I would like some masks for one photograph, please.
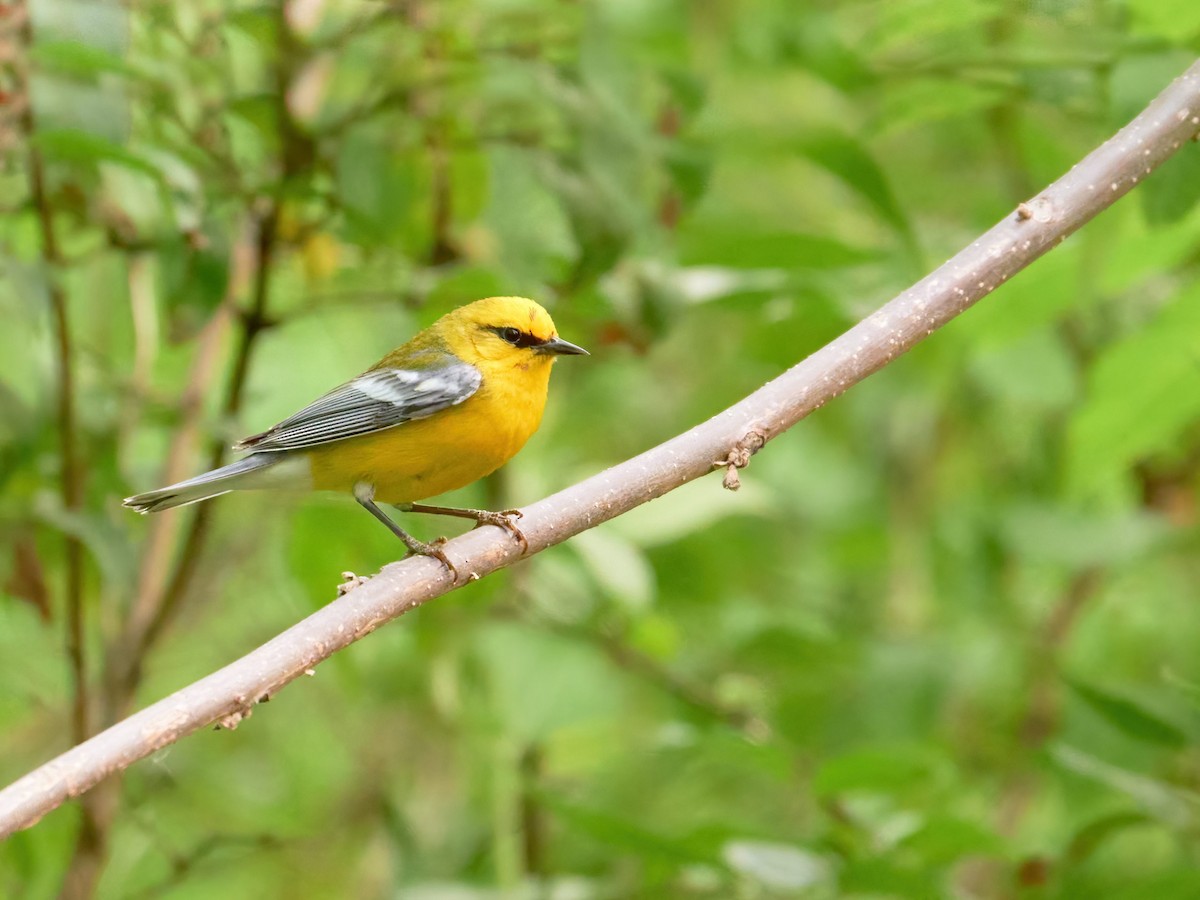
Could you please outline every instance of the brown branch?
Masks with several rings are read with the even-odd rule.
[[[48,290],[55,332],[58,380],[57,415],[61,464],[61,489],[64,506],[69,512],[81,509],[83,494],[83,472],[77,450],[73,350],[66,296],[61,284],[61,260],[53,226],[53,212],[45,192],[43,163],[39,152],[31,150],[29,163],[33,197],[41,227],[44,260],[48,269]],[[72,711],[72,733],[76,740],[84,739],[90,731],[84,636],[83,544],[78,536],[68,533],[66,537],[66,643],[74,691]]]
[[[30,197],[38,219],[41,248],[54,331],[58,382],[56,408],[61,466],[60,485],[63,505],[69,513],[79,510],[83,503],[84,474],[77,448],[73,347],[66,297],[62,284],[63,258],[55,230],[53,205],[47,191],[44,160],[31,140],[28,157]],[[65,539],[66,561],[66,587],[65,594],[66,632],[65,642],[73,689],[71,733],[77,743],[91,733],[84,637],[84,623],[83,544],[78,535],[68,532]],[[27,102],[22,111],[22,128],[31,139],[37,127],[32,104]],[[25,10],[20,29],[22,45],[31,48],[33,40],[31,18]]]
[[[747,434],[759,430],[768,441],[924,339],[1116,201],[1200,131],[1200,61],[1164,91],[1141,115],[1028,204],[1029,217],[1010,215],[937,270],[804,361],[712,419],[663,444],[527,508],[520,524],[533,554],[709,473]],[[444,548],[464,577],[459,583],[441,563],[423,556],[388,565],[374,579],[341,597],[237,661],[137,713],[27,775],[0,792],[0,838],[33,823],[60,804],[159,749],[215,721],[232,728],[262,700],[381,625],[434,598],[520,559],[521,546],[499,528],[480,528],[449,542]]]
[[[39,226],[42,261],[46,272],[47,290],[54,331],[58,382],[57,386],[56,413],[61,464],[60,485],[63,505],[69,513],[79,511],[83,506],[84,472],[78,450],[75,404],[74,351],[63,274],[65,263],[55,228],[53,203],[47,189],[45,162],[33,140],[36,130],[36,119],[31,99],[27,99],[21,114],[22,129],[29,140],[28,163],[30,195]],[[75,744],[83,743],[92,732],[91,704],[87,668],[85,634],[84,546],[80,536],[69,531],[65,537],[65,643],[72,688],[70,733]],[[105,830],[102,803],[89,799],[83,805],[76,855],[88,860],[95,858],[94,848],[103,844]],[[23,48],[32,48],[34,39],[32,21],[27,9],[22,9],[19,31]],[[82,877],[88,878],[97,867],[88,865]],[[64,887],[69,892],[73,885],[69,881]]]
[[[1017,735],[1024,753],[1018,755],[1018,767],[1010,773],[1002,789],[997,807],[997,829],[1000,834],[1010,836],[1015,834],[1035,795],[1036,774],[1027,768],[1028,760],[1049,742],[1061,725],[1061,680],[1059,674],[1059,666],[1062,650],[1085,608],[1094,600],[1103,584],[1103,571],[1095,566],[1077,571],[1070,579],[1059,600],[1044,623],[1028,662],[1030,682],[1026,708],[1017,729]]]
[[[181,419],[169,445],[161,482],[170,484],[186,477],[191,466],[204,414],[204,398],[218,372],[218,364],[227,333],[235,319],[237,298],[242,295],[257,265],[256,242],[251,228],[246,226],[235,240],[231,253],[229,275],[223,298],[198,338],[196,350],[179,405]],[[112,721],[121,716],[131,687],[129,683],[147,646],[167,590],[170,562],[180,519],[178,511],[169,511],[150,520],[139,567],[134,598],[122,634],[109,653],[109,670],[106,674],[106,719]]]
[[[251,308],[243,317],[243,327],[222,412],[226,419],[232,418],[241,407],[251,358],[257,339],[269,324],[266,314],[273,260],[277,245],[279,206],[275,202],[260,228],[257,245],[257,259]],[[194,578],[211,521],[212,507],[206,504],[198,507],[181,551],[177,568],[143,634],[137,652],[139,660],[164,631],[174,617]],[[211,449],[207,467],[214,468],[220,465],[226,451],[226,443],[217,439]]]
[[[997,834],[1010,838],[1016,835],[1036,798],[1039,781],[1038,771],[1032,763],[1061,726],[1061,683],[1059,665],[1062,651],[1082,613],[1094,599],[1102,585],[1103,571],[1096,567],[1086,567],[1073,574],[1057,602],[1043,623],[1029,653],[1027,667],[1029,682],[1025,708],[1016,730],[1018,746],[998,792],[994,807]],[[968,896],[1006,896],[1000,886],[1012,884],[1014,877],[1020,882],[1022,869],[1046,864],[1042,857],[1030,856],[1016,862],[1000,858],[980,856],[969,860],[955,874],[955,886]]]

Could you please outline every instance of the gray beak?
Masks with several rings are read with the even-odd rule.
[[[589,352],[581,347],[557,337],[556,337],[548,341],[537,346],[537,350],[543,353],[563,355],[590,355]]]

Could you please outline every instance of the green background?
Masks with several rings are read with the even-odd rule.
[[[1200,148],[1190,145],[1135,193],[931,339],[755,456],[736,495],[712,476],[402,618],[320,666],[232,732],[204,731],[134,766],[125,777],[99,897],[694,898],[1190,898],[1200,895]],[[264,428],[360,370],[452,306],[498,292],[531,295],[551,309],[561,333],[594,353],[557,365],[544,427],[509,468],[449,501],[503,507],[531,502],[696,424],[798,361],[955,252],[1102,142],[1189,64],[1200,47],[1200,4],[1180,0],[620,2],[303,0],[290,5],[32,2],[33,37],[4,83],[33,110],[32,132],[10,116],[0,161],[0,775],[5,784],[69,746],[70,679],[63,643],[64,534],[84,541],[88,667],[94,696],[143,567],[149,521],[120,508],[120,497],[159,485],[203,329],[222,308],[232,252],[250,219],[274,230],[263,284],[236,291],[238,309],[265,303],[236,410],[226,402],[246,319],[221,336],[186,470],[203,469],[211,446]],[[345,497],[239,494],[217,500],[177,617],[144,658],[139,707],[233,660],[333,598],[342,571],[369,573],[399,556],[396,541]],[[80,810],[72,803],[0,846],[0,896],[54,897],[75,850]],[[64,292],[72,331],[84,504],[63,504],[52,289]],[[33,158],[45,164],[46,199],[39,210],[29,186]],[[405,524],[428,539],[460,523],[408,518]],[[63,258],[47,261],[39,233],[50,220]]]

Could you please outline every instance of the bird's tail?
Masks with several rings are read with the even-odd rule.
[[[258,476],[266,469],[281,461],[283,454],[271,453],[256,453],[227,465],[175,484],[127,498],[123,501],[123,505],[142,514],[161,511],[211,498],[239,488],[258,487],[261,480]]]

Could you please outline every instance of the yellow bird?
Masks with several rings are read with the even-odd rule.
[[[464,517],[506,528],[523,540],[512,519],[515,513],[418,505],[414,502],[462,487],[495,471],[519,451],[542,421],[551,367],[557,355],[588,355],[584,349],[558,337],[552,318],[537,302],[519,297],[492,297],[455,309],[361,374],[266,431],[238,441],[234,449],[253,451],[238,461],[176,484],[125,499],[123,504],[142,513],[156,512],[244,489],[309,489],[347,492],[402,540],[410,552],[435,557],[454,570],[437,543],[423,543],[405,532],[380,509],[377,502],[396,505],[400,510]]]

